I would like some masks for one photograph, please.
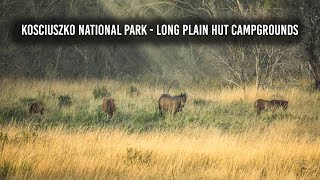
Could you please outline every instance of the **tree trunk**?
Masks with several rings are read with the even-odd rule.
[[[309,56],[308,62],[309,62],[313,76],[315,80],[315,84],[314,88],[317,90],[320,90],[320,75],[319,71],[320,67],[320,58],[318,53],[316,52],[317,50],[316,46],[314,41],[310,41],[310,44],[307,46],[306,51],[308,52]]]
[[[307,60],[309,63],[310,64],[312,73],[315,81],[315,86],[313,87],[317,90],[320,90],[320,17],[316,16],[315,15],[312,19],[311,17],[311,25],[309,31],[309,32],[306,37],[307,37],[306,41],[306,50],[309,56],[309,59]]]
[[[315,88],[316,90],[320,90],[320,80],[315,80]]]
[[[255,84],[257,91],[260,87],[261,74],[260,71],[261,73],[260,66],[260,49],[257,47],[255,47],[256,54],[255,55],[255,66],[256,76],[256,80]]]

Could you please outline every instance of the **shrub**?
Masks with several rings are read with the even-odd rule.
[[[16,107],[5,107],[1,109],[0,110],[0,117],[5,121],[3,122],[8,122],[12,120],[22,121],[27,115],[28,114],[25,108],[21,107],[22,106],[18,106]]]
[[[71,97],[70,95],[60,95],[58,98],[59,103],[59,107],[66,106],[70,106],[72,104]]]
[[[110,97],[111,95],[111,93],[104,87],[97,87],[99,88],[95,88],[93,91],[94,100],[95,99],[97,99],[103,97]]]

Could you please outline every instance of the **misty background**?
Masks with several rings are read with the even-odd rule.
[[[144,82],[156,85],[164,85],[170,83],[176,86],[187,86],[193,84],[208,84],[220,87],[227,85],[244,88],[248,85],[254,84],[257,88],[264,87],[270,87],[282,84],[290,86],[301,86],[301,80],[308,79],[314,88],[320,89],[320,2],[316,0],[311,0],[307,2],[297,2],[293,0],[202,0],[196,1],[186,0],[53,0],[0,0],[0,77],[17,77],[55,79],[104,78],[126,81]],[[262,19],[275,17],[280,18],[299,18],[304,28],[301,42],[293,44],[271,44],[266,45],[258,42],[243,44],[219,43],[212,42],[211,44],[185,43],[176,44],[150,43],[120,44],[106,42],[102,44],[60,44],[56,45],[40,44],[16,44],[11,39],[10,27],[13,21],[23,18],[33,18],[37,20],[49,18],[55,18],[60,20],[74,18],[90,18],[94,19],[113,18],[158,18],[162,19],[175,18],[190,18],[231,18]]]

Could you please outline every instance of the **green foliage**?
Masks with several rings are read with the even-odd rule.
[[[263,7],[267,9],[270,9],[275,7],[278,0],[263,0]]]
[[[71,106],[72,102],[71,100],[71,96],[69,95],[60,95],[58,98],[59,103],[59,107],[67,106]]]
[[[103,97],[110,97],[111,95],[111,93],[105,88],[107,87],[98,87],[94,89],[93,92],[94,99],[97,99]]]
[[[271,122],[287,119],[289,118],[290,119],[300,118],[295,116],[289,112],[288,112],[280,109],[273,112],[271,111],[263,111],[260,116],[259,118],[264,122],[268,124],[273,123]],[[310,120],[306,117],[305,117],[302,119],[308,120]]]
[[[78,112],[73,118],[72,116],[72,121],[68,124],[75,125],[80,124],[85,126],[89,126],[92,125],[97,124],[99,123],[101,119],[97,118],[97,114],[86,111],[82,111]]]
[[[312,82],[311,82],[308,84],[309,85],[305,87],[305,90],[311,93],[319,92],[320,88],[319,90],[320,86],[320,81],[314,81]]]
[[[11,107],[11,106],[9,107],[4,107],[0,109],[0,117],[1,123],[7,123],[13,120],[18,121],[22,121],[28,114],[27,110],[23,107],[19,106],[15,106]]]
[[[146,131],[151,130],[155,128],[157,128],[157,124],[161,121],[161,117],[155,112],[149,112],[145,110],[138,110],[133,114],[129,115],[125,115],[124,114],[123,119],[119,119],[115,121],[118,122],[119,125],[132,132],[133,131],[143,132]]]

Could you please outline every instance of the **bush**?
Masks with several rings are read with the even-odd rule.
[[[111,95],[111,94],[105,87],[101,87],[99,88],[95,88],[93,91],[94,100],[95,99],[97,99],[103,97],[110,97]]]
[[[133,86],[130,86],[127,91],[126,94],[130,96],[131,97],[135,97],[140,95],[141,94],[137,87]]]
[[[4,122],[8,122],[12,120],[22,121],[27,115],[28,114],[25,108],[18,106],[16,107],[5,107],[1,109],[0,110],[0,119],[3,119]]]
[[[72,104],[71,97],[70,95],[60,95],[58,98],[59,103],[59,107],[66,106],[70,106]]]

